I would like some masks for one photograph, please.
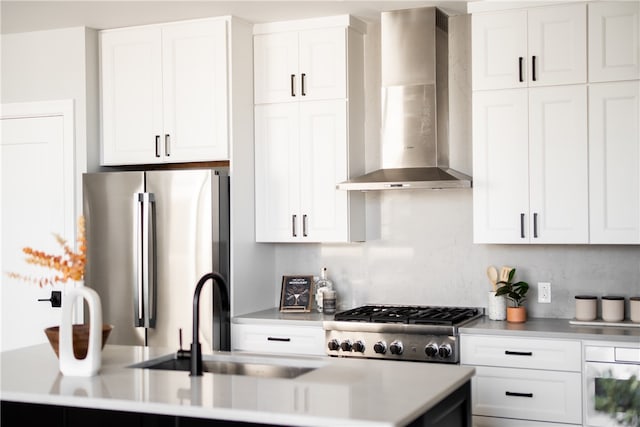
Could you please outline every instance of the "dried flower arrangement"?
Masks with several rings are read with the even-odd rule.
[[[77,225],[77,242],[78,252],[75,252],[69,245],[67,241],[58,234],[53,234],[59,245],[63,248],[64,255],[53,255],[27,247],[23,248],[23,252],[27,255],[26,262],[28,263],[57,271],[57,274],[41,277],[33,277],[11,272],[6,274],[10,277],[32,283],[37,284],[41,287],[61,283],[65,283],[70,280],[75,281],[83,280],[86,261],[86,248],[85,221],[83,216],[80,216]]]

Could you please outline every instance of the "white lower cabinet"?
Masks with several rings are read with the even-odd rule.
[[[475,366],[476,373],[472,380],[472,406],[474,427],[503,426],[517,425],[522,427],[549,426],[558,423],[580,425],[582,421],[581,341],[471,335],[461,335],[461,364]]]
[[[262,324],[232,324],[232,350],[281,354],[315,355],[322,356],[326,354],[324,349],[325,335],[324,330],[321,326],[277,325],[260,323]]]

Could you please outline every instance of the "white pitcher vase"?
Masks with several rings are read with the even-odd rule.
[[[62,308],[62,316],[60,328],[59,356],[60,366],[60,370],[63,375],[88,377],[96,375],[100,369],[101,365],[102,325],[102,314],[100,297],[94,290],[86,287],[80,287],[69,290],[66,295],[66,300]],[[86,357],[83,359],[76,359],[73,350],[73,344],[72,319],[74,306],[78,301],[82,302],[82,299],[86,300],[88,306],[90,327],[88,348]]]

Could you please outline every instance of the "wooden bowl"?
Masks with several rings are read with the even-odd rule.
[[[89,340],[89,324],[72,324],[73,346],[74,355],[76,359],[84,359],[87,355]],[[59,326],[45,328],[45,333],[57,357],[59,357]],[[113,326],[108,324],[102,324],[102,343],[101,348],[103,348],[108,338]]]

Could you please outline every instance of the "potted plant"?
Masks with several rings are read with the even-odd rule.
[[[512,269],[509,273],[508,279],[505,281],[500,281],[495,284],[498,286],[495,297],[504,296],[513,304],[507,308],[507,322],[521,323],[526,321],[526,308],[522,305],[526,300],[526,295],[529,289],[528,283],[523,281],[513,282],[513,279],[515,275],[516,269]]]

